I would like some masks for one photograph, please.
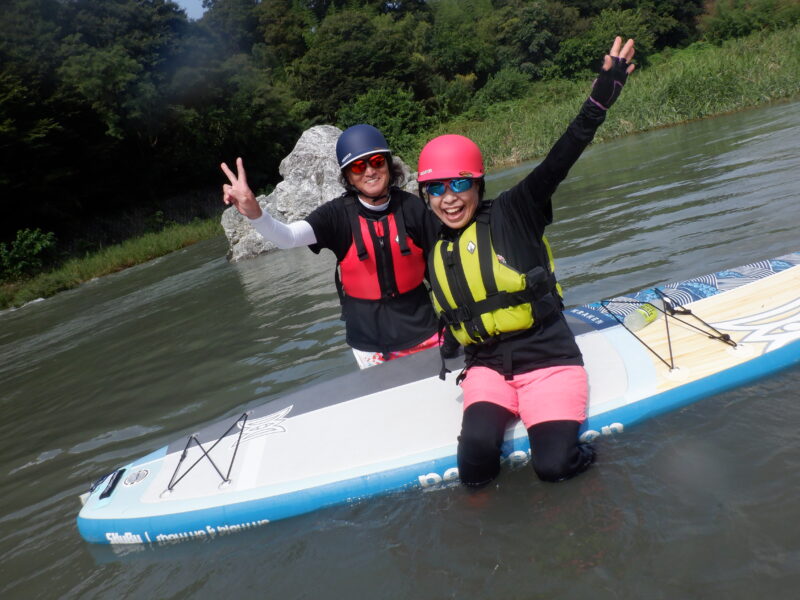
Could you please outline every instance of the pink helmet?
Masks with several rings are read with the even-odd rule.
[[[420,153],[418,164],[418,179],[420,183],[430,181],[463,177],[478,178],[484,176],[484,167],[481,151],[473,141],[466,137],[454,134],[449,134],[437,137],[427,143]]]

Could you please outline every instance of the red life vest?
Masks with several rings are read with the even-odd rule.
[[[341,284],[345,296],[369,300],[395,297],[413,290],[422,284],[426,266],[422,250],[407,236],[399,203],[395,204],[386,215],[377,220],[369,220],[358,214],[355,197],[348,197],[346,205],[353,235],[353,241],[345,257],[339,264]]]

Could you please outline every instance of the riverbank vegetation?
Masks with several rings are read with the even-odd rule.
[[[207,0],[204,18],[190,22],[173,1],[157,0],[10,0],[0,19],[0,200],[4,213],[0,233],[0,307],[19,303],[131,265],[122,255],[150,258],[132,245],[115,246],[130,237],[144,235],[143,247],[153,246],[152,236],[164,229],[163,253],[191,242],[177,240],[179,225],[201,217],[188,228],[186,240],[217,234],[219,162],[244,155],[253,185],[263,191],[278,181],[277,165],[305,128],[318,123],[373,123],[385,132],[393,148],[411,165],[426,140],[441,132],[460,132],[477,140],[494,168],[543,155],[572,118],[610,41],[616,33],[636,38],[639,69],[598,135],[599,140],[752,106],[800,93],[800,6],[796,0],[619,0],[568,2],[545,0],[443,0],[388,2],[365,0]]]
[[[51,296],[59,292],[74,288],[87,281],[110,274],[170,253],[203,240],[222,235],[222,229],[217,218],[203,220],[197,219],[185,224],[169,224],[159,231],[145,234],[82,256],[68,259],[56,268],[30,276],[17,278],[11,281],[0,282],[0,309],[22,305],[36,299]]]

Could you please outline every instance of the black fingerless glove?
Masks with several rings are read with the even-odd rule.
[[[627,70],[629,64],[624,58],[616,57],[612,57],[613,64],[609,70],[601,70],[597,78],[593,83],[589,99],[594,104],[604,110],[608,110],[618,98],[624,85],[628,77]]]

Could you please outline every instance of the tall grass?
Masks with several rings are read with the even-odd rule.
[[[0,288],[0,308],[19,306],[34,299],[51,296],[61,291],[74,288],[86,281],[116,272],[161,256],[195,243],[222,234],[222,229],[218,218],[196,220],[184,225],[169,225],[159,232],[146,234],[103,249],[80,258],[72,258],[55,270],[40,274],[28,280],[3,284]]]
[[[625,135],[752,107],[772,100],[796,96],[800,91],[800,26],[771,33],[759,33],[743,38],[727,41],[720,46],[698,43],[680,51],[668,51],[652,58],[650,67],[634,73],[595,139],[601,141]],[[488,167],[497,168],[543,156],[563,132],[588,94],[589,82],[549,81],[537,83],[532,95],[520,100],[505,102],[493,107],[484,121],[455,120],[441,125],[417,141],[420,148],[430,138],[445,133],[459,133],[472,139],[482,148]],[[416,164],[416,156],[409,157],[411,164]]]

